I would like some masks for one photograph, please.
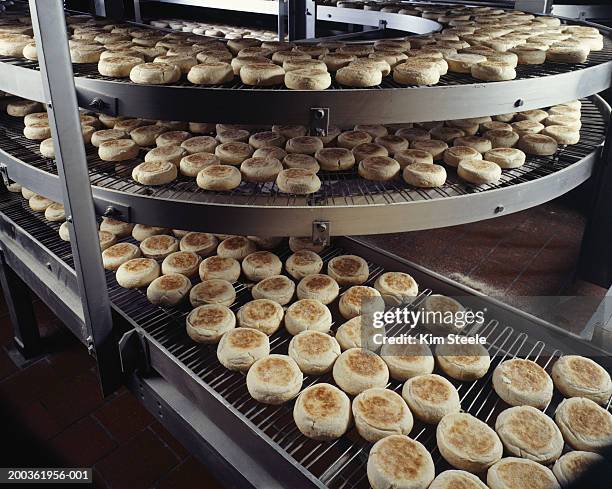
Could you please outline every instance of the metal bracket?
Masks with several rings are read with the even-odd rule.
[[[3,182],[6,187],[7,187],[12,183],[8,175],[8,170],[7,166],[3,163],[0,163],[0,174]]]
[[[327,136],[329,129],[329,120],[330,108],[310,108],[310,134],[316,136]]]
[[[380,20],[379,21],[378,28],[382,30],[387,28],[387,21],[382,19]]]
[[[127,222],[131,222],[130,215],[131,206],[115,202],[102,198],[94,197],[94,206],[96,214],[105,217],[110,217]]]
[[[317,220],[313,221],[312,234],[312,241],[314,244],[327,246],[330,242],[330,221]]]
[[[118,104],[119,100],[117,98],[77,86],[76,89],[77,99],[79,107],[101,112],[108,115],[115,116],[118,114]]]
[[[130,373],[138,371],[144,374],[148,373],[150,369],[150,353],[147,343],[144,338],[144,332],[133,329],[123,334],[119,342],[119,353],[121,365],[121,369],[123,373]]]

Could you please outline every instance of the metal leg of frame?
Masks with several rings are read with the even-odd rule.
[[[288,35],[290,41],[302,39],[306,39],[306,0],[288,0]]]
[[[305,19],[306,28],[305,37],[307,39],[312,39],[316,38],[316,29],[317,9],[317,5],[315,0],[306,0]]]
[[[109,0],[94,0],[94,9],[97,16],[113,18],[114,19],[123,19],[125,16],[125,10],[124,6],[123,1]]]
[[[17,274],[6,264],[0,250],[0,282],[12,325],[14,342],[17,350],[21,356],[20,363],[25,363],[25,361],[38,355],[42,352],[40,334],[34,312],[30,290]]]
[[[287,27],[287,2],[291,0],[278,0],[277,30],[277,33],[279,41],[283,41],[285,39]]]
[[[63,200],[66,210],[67,220],[70,224],[70,238],[85,321],[89,333],[88,344],[90,352],[96,355],[101,386],[104,394],[110,393],[120,385],[121,375],[117,343],[113,337],[111,309],[101,257],[98,233],[82,135],[72,68],[67,40],[65,35],[66,29],[62,0],[29,0],[36,41],[39,48],[39,64],[44,87],[51,130],[54,143],[58,173],[62,184]]]
[[[142,13],[140,0],[133,0],[133,18],[136,23],[142,23]]]
[[[606,141],[598,167],[593,176],[593,181],[595,190],[594,199],[582,242],[578,274],[581,278],[608,289],[612,283],[612,229],[610,225],[612,221],[612,117],[609,121]]]

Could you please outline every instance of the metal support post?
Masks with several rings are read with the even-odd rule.
[[[133,0],[134,17],[134,21],[138,23],[142,23],[142,13],[141,9],[140,0]]]
[[[583,237],[579,267],[579,277],[608,289],[612,283],[612,153],[612,117],[608,123],[606,140],[598,166],[592,177],[593,188],[595,189],[593,203]]]
[[[306,39],[312,39],[316,38],[316,33],[317,5],[315,0],[306,0],[306,9],[305,13],[306,19],[305,18],[306,28]]]
[[[23,358],[22,360],[26,360],[36,356],[41,352],[41,342],[40,335],[33,308],[32,299],[29,288],[13,270],[6,264],[0,250],[0,282],[3,292],[5,301],[12,324],[14,341],[17,349]]]
[[[306,0],[288,0],[288,35],[290,41],[298,40],[306,38]]]
[[[39,48],[39,62],[52,136],[54,141],[57,168],[62,186],[62,194],[70,229],[70,238],[85,323],[88,329],[88,340],[90,352],[96,354],[101,388],[106,396],[120,385],[120,365],[117,344],[112,333],[113,322],[104,271],[102,264],[98,234],[79,116],[72,68],[66,36],[66,28],[62,0],[29,0],[36,41]]]
[[[287,32],[287,19],[288,11],[287,2],[290,0],[277,0],[278,2],[277,28],[278,41],[282,41],[285,39]]]
[[[553,0],[516,0],[513,7],[517,10],[534,13],[547,14],[551,12]]]
[[[123,0],[118,1],[116,0],[94,0],[94,11],[97,16],[107,17],[120,20],[125,18],[125,10]]]

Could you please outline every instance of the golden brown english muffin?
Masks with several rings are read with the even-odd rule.
[[[360,285],[367,281],[369,274],[369,268],[367,262],[361,257],[353,255],[341,255],[331,259],[328,264],[328,274],[340,285]]]
[[[241,327],[230,330],[223,335],[219,343],[217,351],[217,357],[222,365],[230,370],[237,371],[248,371],[254,362],[270,354],[270,348],[268,336],[261,332],[254,329]]]
[[[413,417],[407,405],[400,395],[391,390],[382,388],[373,388],[362,392],[353,399],[352,410],[356,427],[360,436],[369,442],[374,443],[383,438],[395,434],[408,435],[413,427]]]
[[[289,356],[294,359],[304,374],[309,375],[321,375],[325,373],[330,372],[334,363],[341,353],[337,340],[324,332],[312,331],[304,331],[293,337],[289,344],[288,351]]]
[[[278,330],[283,319],[284,313],[283,309],[277,302],[267,299],[257,299],[246,303],[241,307],[237,314],[239,325],[245,328],[251,328],[262,332],[267,335],[271,335]]]
[[[488,487],[476,476],[466,471],[454,470],[446,470],[437,476],[429,487],[428,489],[488,489]]]
[[[387,385],[389,377],[388,369],[384,361],[376,354],[368,350],[356,348],[352,348],[342,353],[335,363],[333,369],[333,378],[337,385],[345,392],[350,395],[356,395],[368,389],[375,387],[383,388]]]
[[[553,473],[562,487],[569,486],[576,479],[584,474],[594,464],[603,462],[605,459],[600,455],[592,452],[576,451],[571,451],[560,457],[555,463],[552,469]]]
[[[556,388],[566,397],[582,397],[587,398],[601,405],[605,405],[609,400],[612,393],[612,382],[609,373],[602,367],[591,359],[575,355],[565,355],[558,360],[553,366],[552,373],[552,378]]]
[[[324,441],[329,441],[340,437],[348,430],[351,420],[350,401],[347,395],[335,386],[325,383],[320,383],[304,389],[296,401],[293,412],[294,420],[300,432],[309,438]]]
[[[589,399],[574,397],[563,401],[558,407],[555,413],[555,420],[566,442],[576,450],[599,452],[612,443],[612,414],[608,411]]]
[[[440,422],[437,428],[436,435],[438,449],[446,461],[456,468],[474,473],[483,472],[501,459],[503,452],[503,446],[496,432],[482,421],[467,413],[456,413],[445,416]]]
[[[256,361],[248,371],[246,380],[247,388],[251,396],[258,401],[267,404],[281,404],[294,398],[299,392],[302,386],[303,379],[303,375],[295,361],[288,356],[284,355],[273,354]]]
[[[553,391],[553,384],[552,380],[545,370],[533,361],[516,358],[515,359],[507,360],[498,365],[494,372],[492,381],[494,389],[499,396],[508,404],[512,406],[528,405],[541,409],[545,408],[551,400]]]
[[[367,464],[367,474],[369,482],[373,489],[405,488],[416,489],[427,489],[435,476],[435,469],[432,458],[428,450],[420,443],[404,435],[392,435],[379,440],[370,451]]]
[[[559,484],[551,470],[544,466],[530,460],[509,457],[501,460],[491,467],[487,473],[487,484],[490,489],[521,489],[525,488],[536,489],[559,489]]]
[[[507,409],[500,413],[496,421],[495,428],[507,452],[514,456],[525,458],[545,465],[549,465],[559,458],[563,450],[564,442],[562,434],[552,419],[541,411],[530,406],[518,406]]]
[[[433,424],[437,424],[446,415],[458,413],[461,408],[460,399],[456,388],[445,378],[435,374],[425,374],[408,379],[402,389],[402,396],[406,401],[412,412],[416,417],[426,423]]]
[[[191,311],[186,320],[187,333],[193,341],[200,343],[217,343],[225,333],[235,328],[235,317],[233,312],[228,308],[220,304],[206,304],[197,307]]]

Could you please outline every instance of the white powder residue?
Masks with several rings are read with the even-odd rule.
[[[461,283],[469,287],[477,290],[488,296],[493,297],[501,297],[506,295],[504,291],[499,289],[488,283],[478,280],[457,272],[449,274],[450,279]]]

